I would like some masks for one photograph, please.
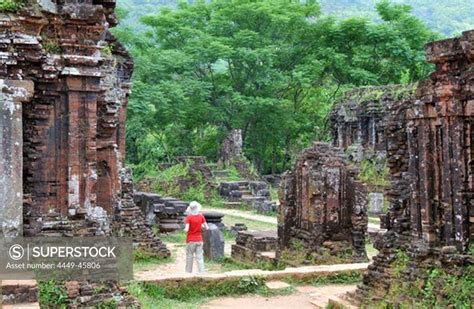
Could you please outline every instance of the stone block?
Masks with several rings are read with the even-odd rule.
[[[206,257],[212,260],[218,260],[224,258],[224,249],[225,245],[224,236],[222,231],[219,227],[212,223],[208,223],[209,229],[203,231],[204,253]]]

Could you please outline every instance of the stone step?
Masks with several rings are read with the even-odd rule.
[[[237,209],[242,207],[242,202],[225,202],[224,205],[226,208]]]
[[[38,302],[34,302],[36,303],[22,303],[18,304],[2,305],[1,306],[2,309],[40,309],[40,306]]]
[[[291,287],[291,285],[285,282],[281,281],[269,281],[265,283],[265,284],[268,289],[272,291],[276,291],[286,289]]]
[[[357,286],[355,285],[328,285],[316,288],[321,291],[311,293],[310,296],[312,298],[311,303],[315,308],[325,309],[326,308],[336,308],[340,309],[345,308],[359,308],[346,299],[347,293],[352,293],[356,290]]]
[[[225,170],[217,170],[219,171],[213,171],[212,174],[214,177],[228,177],[229,175],[229,171]]]
[[[253,196],[251,191],[247,190],[239,190],[242,194],[242,196]]]
[[[328,306],[331,308],[338,309],[355,309],[359,308],[358,306],[354,305],[342,297],[335,296],[335,297],[330,298],[328,302]]]

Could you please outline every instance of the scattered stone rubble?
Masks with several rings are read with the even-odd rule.
[[[158,227],[160,232],[173,232],[179,229],[182,229],[186,210],[189,205],[189,203],[170,197],[163,197],[157,194],[141,192],[135,192],[135,202],[145,217],[148,225]]]
[[[474,235],[474,170],[473,166],[474,146],[474,74],[474,31],[464,32],[461,37],[431,43],[426,46],[428,61],[436,65],[436,70],[429,79],[419,85],[414,100],[401,101],[390,107],[386,128],[388,159],[392,184],[388,192],[390,204],[384,224],[388,230],[376,245],[380,250],[358,290],[357,296],[360,301],[368,303],[379,300],[390,301],[385,298],[390,288],[396,285],[412,283],[421,288],[427,275],[426,270],[436,267],[452,275],[462,274],[467,267],[473,265],[472,242]],[[394,269],[397,255],[404,251],[409,257],[408,267],[395,278]],[[440,287],[433,287],[437,297],[442,297]]]
[[[262,181],[231,181],[229,182],[224,182],[220,183],[219,191],[220,195],[226,198],[226,207],[231,208],[239,208],[243,206],[250,207],[258,212],[265,213],[275,212],[277,209],[277,205],[275,202],[271,201],[269,188],[267,183]]]
[[[123,165],[125,148],[125,111],[128,99],[133,63],[126,51],[110,34],[109,29],[117,24],[114,12],[115,0],[29,1],[25,7],[16,13],[0,13],[0,115],[1,119],[0,188],[7,188],[7,202],[0,207],[1,223],[0,233],[4,235],[47,236],[101,236],[117,234],[132,236],[141,247],[148,248],[152,254],[169,255],[168,251],[145,224],[144,220],[133,201],[133,190],[129,176]],[[88,289],[81,288],[78,298],[84,296],[82,305],[95,304],[98,297],[87,298],[84,291]],[[122,293],[114,286],[109,293]],[[16,163],[12,164],[13,154]]]
[[[279,241],[277,254],[280,258],[285,251],[304,250],[308,259],[316,263],[329,263],[334,262],[334,257],[338,258],[337,262],[359,262],[367,260],[365,248],[365,240],[368,223],[366,193],[365,187],[360,181],[356,180],[357,172],[350,164],[341,150],[324,143],[314,143],[313,147],[305,150],[297,159],[293,171],[284,175],[282,181],[278,222],[278,231]]]

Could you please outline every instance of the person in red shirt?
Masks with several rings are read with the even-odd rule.
[[[203,252],[203,247],[202,228],[209,229],[205,218],[200,212],[201,206],[198,202],[194,201],[190,203],[190,204],[187,210],[187,216],[185,219],[185,229],[183,229],[187,232],[186,243],[186,272],[192,273],[193,264],[194,256],[195,256],[198,265],[198,269],[199,273],[205,272]]]

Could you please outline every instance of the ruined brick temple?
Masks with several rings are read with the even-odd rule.
[[[129,172],[124,168],[125,140],[125,112],[129,93],[133,62],[125,50],[108,31],[118,23],[114,15],[115,1],[34,0],[16,13],[0,13],[0,146],[0,192],[2,199],[0,206],[1,234],[11,236],[19,235],[86,236],[119,234],[132,236],[146,248],[160,255],[169,255],[169,252],[145,225],[139,210],[133,202],[133,189]]]
[[[366,194],[364,185],[356,179],[357,171],[349,162],[341,150],[324,143],[315,143],[312,148],[307,149],[297,158],[294,169],[289,173],[283,176],[280,195],[281,204],[279,209],[278,228],[279,243],[277,255],[281,257],[285,250],[297,250],[297,243],[307,251],[307,259],[315,263],[348,262],[366,261],[367,257],[365,249],[365,236],[367,229]]]
[[[436,65],[436,70],[429,78],[418,86],[415,99],[397,102],[387,109],[386,133],[389,165],[392,185],[388,191],[390,204],[388,213],[384,221],[388,230],[376,244],[380,252],[375,258],[358,292],[359,299],[366,302],[383,299],[391,288],[404,283],[419,282],[427,277],[427,270],[437,267],[450,274],[459,276],[464,273],[468,266],[472,267],[474,260],[472,253],[472,240],[474,236],[474,88],[474,31],[464,32],[461,37],[430,43],[426,48],[428,61]],[[403,251],[408,257],[408,267],[396,275],[394,270],[397,259]]]
[[[387,86],[373,86],[357,88],[346,92],[339,102],[335,106],[329,116],[333,146],[345,149],[352,161],[359,162],[365,159],[385,159],[387,148],[387,140],[385,134],[385,127],[387,114],[387,110],[393,103],[413,96],[416,85],[389,85]]]

